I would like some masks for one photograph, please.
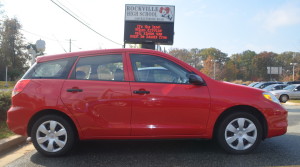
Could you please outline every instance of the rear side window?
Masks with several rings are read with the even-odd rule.
[[[69,58],[56,60],[39,63],[38,63],[27,72],[23,78],[24,79],[66,79],[72,66],[76,59],[76,57],[72,57],[74,58]]]
[[[100,56],[96,56],[86,57],[80,58],[73,73],[71,78],[73,79],[82,80],[92,80],[113,81],[124,81],[124,73],[122,55],[102,55]]]

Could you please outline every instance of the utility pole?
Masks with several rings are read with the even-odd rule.
[[[216,61],[214,59],[214,79],[216,79]]]
[[[69,44],[69,52],[73,51],[72,50],[71,47],[72,49],[72,41],[74,41],[76,40],[72,40],[71,37],[69,40],[68,38]]]
[[[295,81],[295,66],[298,64],[296,63],[291,63],[289,64],[293,66],[293,72],[292,70],[293,74],[292,73],[293,76],[293,81]],[[294,52],[293,57],[293,62],[295,59],[296,54]]]

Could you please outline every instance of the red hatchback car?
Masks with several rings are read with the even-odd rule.
[[[157,139],[194,138],[215,139],[224,150],[231,153],[248,153],[258,146],[262,139],[268,138],[285,134],[287,130],[287,112],[280,104],[276,97],[269,93],[254,88],[217,81],[206,76],[194,68],[179,60],[167,54],[156,51],[144,49],[113,49],[107,50],[89,51],[48,56],[38,57],[36,64],[32,66],[14,88],[12,98],[12,105],[7,113],[8,117],[7,122],[10,129],[17,134],[31,137],[35,148],[41,153],[48,156],[57,156],[65,154],[72,148],[77,140],[100,139]]]

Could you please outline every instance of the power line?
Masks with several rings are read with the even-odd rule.
[[[73,14],[82,20],[88,25],[90,26],[89,22],[87,22],[91,20],[90,18],[89,18],[83,13],[74,5],[67,0],[63,0],[66,4],[67,2],[67,6],[69,6],[73,9],[75,9],[75,12],[72,12]],[[62,5],[69,10],[70,11],[71,11],[70,8],[67,8],[66,5]],[[62,4],[60,1],[60,0],[58,0],[56,1],[60,3],[58,4]],[[79,15],[78,15],[75,13],[76,11],[79,12]],[[86,21],[87,18],[88,21]]]
[[[53,35],[57,42],[60,46],[65,52],[66,53],[67,53],[66,49],[65,49],[59,40]]]
[[[72,15],[80,20],[86,24],[89,25],[88,22],[84,21],[84,19],[83,19],[69,8],[63,4],[58,0],[57,1],[57,3],[63,8],[68,11],[70,11],[68,12],[72,14]]]
[[[34,33],[28,31],[22,28],[21,30],[28,33],[41,38],[41,37],[49,40],[56,41],[58,40],[56,39],[50,38],[45,36]]]
[[[69,12],[59,5],[52,0],[50,1],[53,3],[61,9],[72,17],[85,26],[89,29],[97,34],[102,37],[109,41],[110,41],[118,45],[121,45],[122,47],[122,44],[116,42],[106,37],[95,30],[86,24],[82,21],[80,20]]]
[[[61,42],[65,42],[63,41],[58,40],[53,34],[54,39],[52,38],[41,35],[34,33],[31,32],[22,28],[21,30],[35,36],[37,36],[37,37],[46,39],[57,42],[64,51],[67,52],[66,50],[61,43]]]

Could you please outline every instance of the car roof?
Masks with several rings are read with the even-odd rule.
[[[107,53],[113,54],[114,53],[131,52],[136,52],[136,51],[140,52],[155,53],[165,54],[165,53],[149,49],[134,48],[120,48],[118,49],[111,49],[93,50],[87,51],[73,52],[60,54],[41,56],[36,58],[36,62],[38,63],[53,60],[67,58],[79,56],[86,55],[104,54]]]
[[[300,86],[300,84],[287,84],[287,86],[296,86],[294,87]]]

